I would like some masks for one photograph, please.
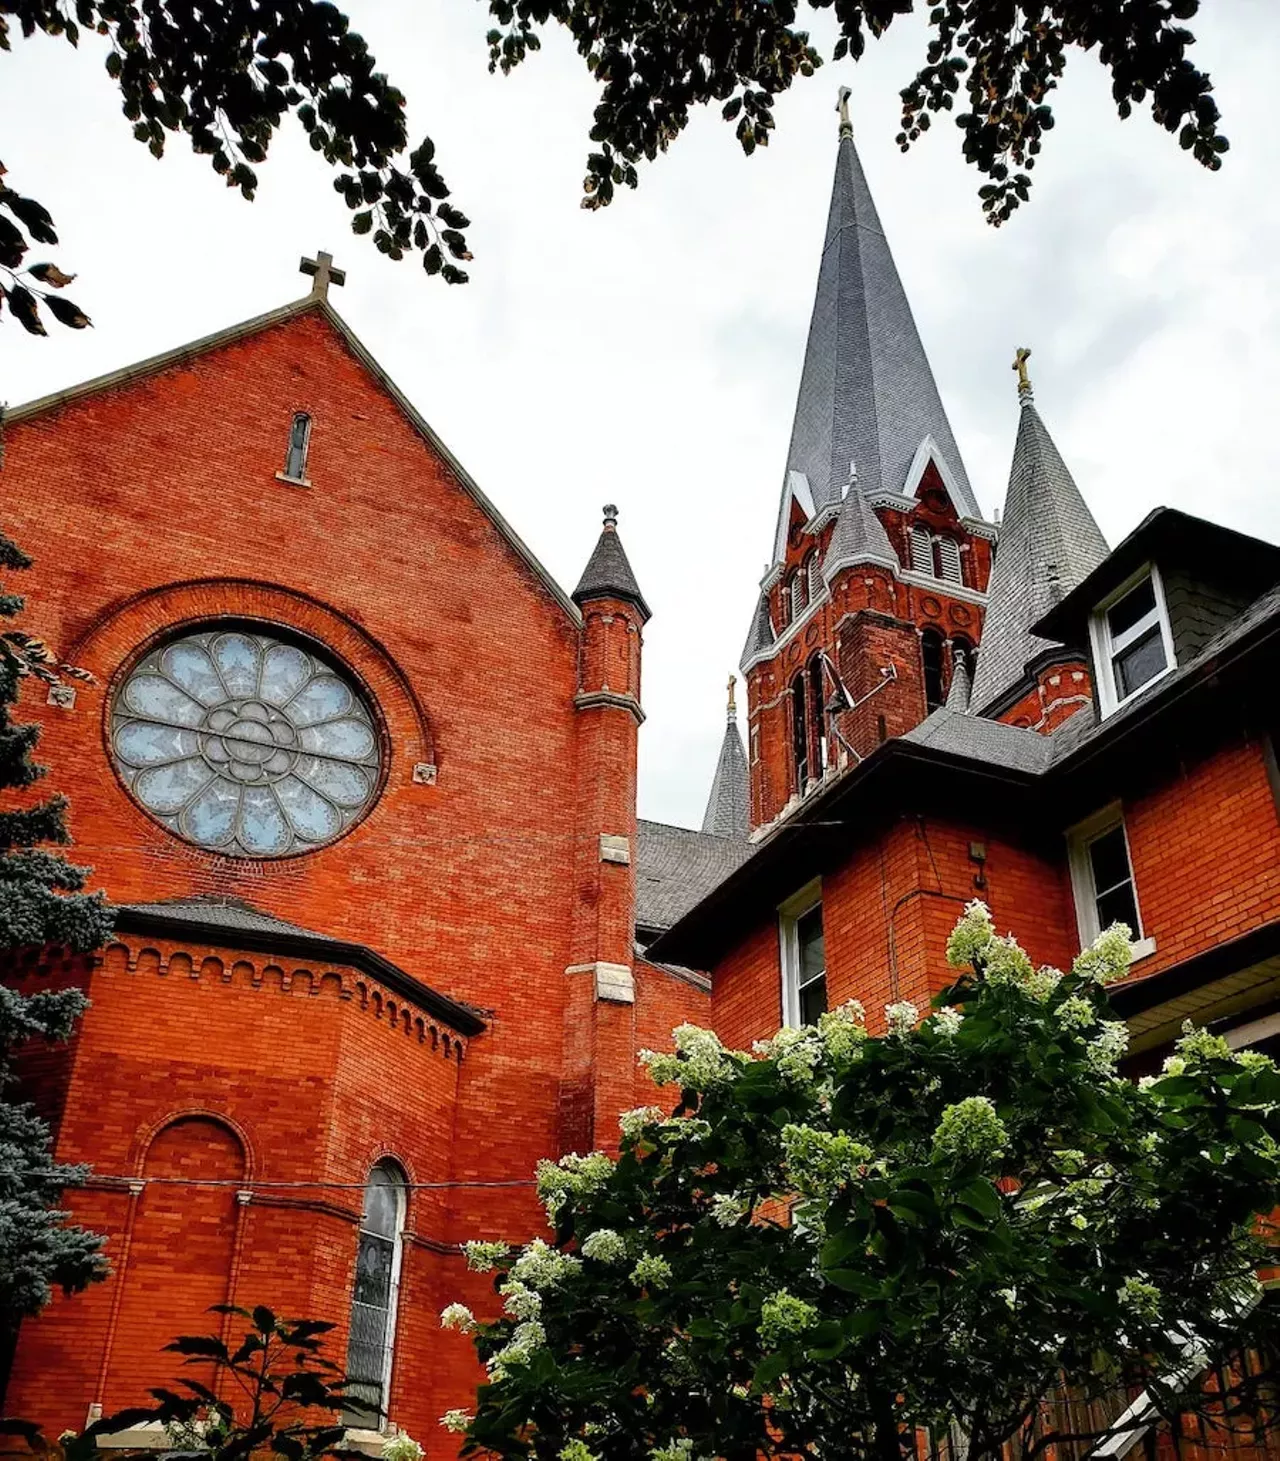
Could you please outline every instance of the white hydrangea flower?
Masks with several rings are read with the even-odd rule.
[[[947,1106],[933,1135],[933,1153],[936,1160],[993,1160],[1001,1155],[1008,1142],[1008,1133],[991,1100],[984,1096],[972,1096]]]
[[[646,1070],[651,1080],[659,1087],[679,1082],[682,1077],[683,1065],[676,1055],[643,1048],[638,1055],[638,1061]]]
[[[1142,1276],[1133,1276],[1125,1279],[1117,1292],[1117,1296],[1122,1306],[1148,1322],[1155,1322],[1160,1318],[1161,1298],[1160,1291]]]
[[[1115,923],[1096,937],[1091,944],[1078,955],[1072,966],[1074,973],[1083,978],[1104,985],[1126,976],[1132,961],[1132,930],[1124,923]]]
[[[572,1277],[581,1266],[581,1260],[572,1255],[563,1253],[549,1245],[543,1239],[534,1239],[521,1252],[509,1271],[509,1278],[537,1290],[546,1289]]]
[[[784,1288],[768,1296],[763,1300],[758,1328],[762,1343],[769,1348],[776,1348],[790,1336],[801,1333],[812,1327],[818,1322],[819,1314],[815,1306],[790,1294]]]
[[[810,1198],[827,1197],[845,1184],[861,1177],[875,1158],[872,1150],[846,1133],[834,1133],[806,1125],[792,1123],[783,1128],[782,1139],[789,1178],[799,1193]]]
[[[1182,1076],[1186,1070],[1186,1060],[1180,1055],[1169,1055],[1162,1064],[1162,1074],[1166,1076]]]
[[[679,1438],[670,1442],[667,1446],[651,1449],[649,1453],[650,1461],[693,1461],[693,1441],[688,1438]]]
[[[599,1229],[589,1235],[582,1243],[581,1250],[584,1257],[608,1264],[620,1262],[627,1256],[626,1243],[622,1236],[612,1229]]]
[[[672,1270],[668,1261],[658,1255],[646,1254],[637,1261],[630,1274],[630,1281],[637,1287],[657,1289],[666,1287],[672,1277]]]
[[[464,1433],[474,1418],[472,1414],[463,1409],[454,1408],[446,1411],[440,1418],[439,1424],[448,1431],[459,1434]]]
[[[686,1088],[697,1091],[704,1091],[731,1078],[737,1065],[716,1034],[709,1030],[687,1023],[673,1029],[673,1038],[677,1051],[682,1059],[681,1081]]]
[[[598,1461],[598,1459],[583,1440],[575,1438],[562,1447],[558,1454],[558,1461]]]
[[[958,1032],[964,1017],[963,1012],[953,1006],[947,1005],[938,1009],[932,1017],[934,1025],[940,1035],[948,1039],[953,1038]]]
[[[1157,1077],[1149,1074],[1140,1077],[1137,1083],[1139,1091],[1143,1091],[1147,1090],[1156,1083]]]
[[[650,1126],[663,1120],[666,1115],[662,1108],[654,1106],[642,1106],[620,1113],[619,1124],[623,1137],[630,1140],[636,1139]]]
[[[546,1335],[542,1324],[534,1319],[517,1324],[506,1346],[486,1362],[492,1380],[496,1381],[504,1377],[510,1365],[527,1363],[535,1351],[545,1345]]]
[[[384,1440],[380,1448],[382,1461],[419,1461],[424,1454],[422,1446],[407,1433],[399,1432]]]
[[[711,1201],[710,1214],[715,1224],[726,1228],[734,1225],[746,1214],[749,1205],[746,1200],[735,1195],[719,1194]]]
[[[441,1311],[440,1318],[441,1327],[447,1329],[456,1329],[467,1334],[476,1328],[475,1318],[472,1312],[466,1305],[456,1302],[448,1305]]]
[[[577,1198],[589,1197],[606,1184],[614,1169],[613,1160],[601,1151],[595,1151],[587,1155],[569,1154],[556,1161],[545,1159],[539,1161],[536,1169],[538,1194],[552,1223],[565,1203]]]
[[[468,1268],[481,1272],[489,1271],[503,1263],[510,1253],[510,1245],[504,1242],[472,1240],[462,1244]]]
[[[952,967],[963,968],[972,966],[984,956],[990,942],[996,934],[989,910],[983,902],[975,899],[967,904],[963,915],[954,928],[948,940],[946,953],[947,961]]]
[[[1059,1022],[1068,1028],[1079,1029],[1086,1029],[1094,1023],[1097,1017],[1093,1005],[1086,999],[1079,995],[1071,995],[1058,1006],[1056,1013]]]
[[[508,1281],[500,1286],[498,1292],[503,1298],[506,1313],[517,1320],[531,1320],[540,1318],[542,1310],[542,1298],[536,1291],[519,1281]]]
[[[1017,1303],[1017,1291],[1016,1287],[1011,1286],[997,1290],[998,1296],[1003,1299],[1006,1305],[1011,1311],[1016,1309]]]
[[[1175,1042],[1175,1049],[1185,1062],[1232,1059],[1233,1053],[1225,1040],[1196,1025],[1188,1018],[1183,1024],[1181,1037]]]
[[[919,1011],[916,1005],[908,1001],[900,1001],[885,1005],[885,1015],[889,1034],[893,1036],[904,1036],[914,1031],[919,1018]]]
[[[1126,1051],[1129,1041],[1129,1033],[1124,1021],[1103,1021],[1099,1032],[1090,1043],[1087,1050],[1087,1059],[1092,1067],[1102,1072],[1113,1071],[1117,1062]]]
[[[860,1054],[862,1046],[868,1037],[865,1025],[865,1008],[859,1000],[852,999],[819,1015],[817,1027],[820,1038],[830,1056],[837,1060],[847,1060]]]

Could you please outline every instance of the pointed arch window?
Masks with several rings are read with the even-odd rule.
[[[793,572],[783,580],[780,590],[780,620],[781,628],[785,630],[793,621],[794,615],[794,602],[793,589],[795,576]]]
[[[311,418],[308,413],[298,412],[293,416],[290,431],[283,475],[291,480],[301,482],[306,481],[307,460],[311,430]]]
[[[942,634],[933,629],[925,629],[921,635],[921,647],[926,708],[929,713],[944,703],[943,677],[944,653],[944,642]]]
[[[823,659],[820,652],[814,654],[809,661],[808,670],[812,737],[811,764],[814,776],[821,777],[827,771],[829,750],[827,742],[824,695],[825,685]]]
[[[937,576],[942,579],[958,583],[963,581],[962,565],[959,545],[955,539],[948,536],[940,536],[934,541],[937,560]]]
[[[913,571],[932,577],[934,573],[933,544],[930,532],[923,525],[917,524],[911,530],[910,543],[911,567]]]
[[[810,600],[810,584],[808,564],[807,558],[791,579],[792,614],[793,618],[798,618],[808,607]]]
[[[818,551],[814,550],[809,555],[806,561],[806,567],[809,583],[809,599],[812,603],[818,598],[823,586]]]
[[[397,1163],[385,1159],[372,1168],[365,1190],[357,1250],[347,1357],[347,1394],[363,1404],[350,1407],[343,1417],[348,1425],[364,1429],[381,1429],[387,1421],[406,1205],[407,1187],[403,1172]]]
[[[810,774],[809,737],[807,706],[807,675],[803,671],[796,675],[791,686],[792,712],[793,755],[795,774],[795,790],[800,794],[804,793]]]

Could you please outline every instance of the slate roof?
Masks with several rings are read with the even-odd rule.
[[[1104,560],[1109,551],[1105,540],[1037,410],[1029,392],[1023,395],[998,550],[988,587],[988,603],[970,701],[975,713],[985,713],[1020,680],[1029,661],[1055,644],[1034,634],[1031,627]]]
[[[649,932],[667,929],[703,898],[749,857],[753,847],[747,841],[640,819],[637,825],[636,860],[636,929]]]
[[[480,1011],[427,986],[367,946],[345,941],[272,916],[242,900],[221,895],[197,895],[186,898],[119,905],[115,908],[116,926],[122,931],[156,935],[173,934],[225,943],[247,951],[288,953],[295,957],[345,964],[365,972],[463,1034],[478,1034],[486,1027]]]
[[[971,687],[970,677],[966,658],[957,654],[954,659],[954,665],[952,677],[944,706],[949,710],[964,713],[969,710]]]
[[[570,597],[580,607],[588,600],[601,597],[613,597],[634,603],[646,620],[651,617],[616,529],[616,509],[607,508],[604,527],[576,588]]]
[[[924,720],[900,738],[906,742],[934,749],[1012,771],[1039,774],[1047,768],[1052,758],[1052,737],[1031,730],[977,717],[943,706],[936,709]]]
[[[743,744],[736,720],[731,718],[727,725],[701,829],[703,833],[726,838],[746,838],[749,828],[749,773]]]
[[[878,561],[895,568],[899,567],[899,560],[891,545],[883,525],[863,493],[858,483],[850,486],[842,505],[823,564],[824,576],[829,583],[842,566]]]
[[[863,493],[904,492],[908,470],[922,441],[932,436],[962,499],[956,506],[963,515],[980,515],[851,135],[841,132],[832,195],[791,440],[785,465],[807,477],[817,511],[839,499],[853,461]]]

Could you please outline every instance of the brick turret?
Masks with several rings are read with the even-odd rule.
[[[644,718],[640,702],[642,630],[650,615],[617,532],[617,508],[605,506],[602,532],[572,598],[582,612],[577,695],[577,779],[576,884],[567,979],[565,1076],[562,1091],[562,1143],[566,1150],[587,1150],[616,1143],[616,1113],[627,1104],[634,1077],[634,1004],[635,850],[638,729]]]

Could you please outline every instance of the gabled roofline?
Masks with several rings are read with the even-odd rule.
[[[247,951],[317,958],[323,962],[343,964],[365,973],[458,1032],[468,1036],[478,1035],[486,1029],[485,1021],[472,1009],[425,985],[367,946],[285,926],[279,929],[231,927],[214,919],[186,917],[164,912],[160,907],[116,906],[114,926],[118,931],[180,939],[194,939],[214,946]]]
[[[250,337],[316,310],[337,332],[351,352],[400,409],[413,428],[442,459],[461,486],[540,581],[575,626],[583,622],[577,606],[365,346],[354,331],[326,299],[310,295],[188,343],[26,403],[6,412],[6,424],[13,426],[107,390],[131,385],[183,362]]]

